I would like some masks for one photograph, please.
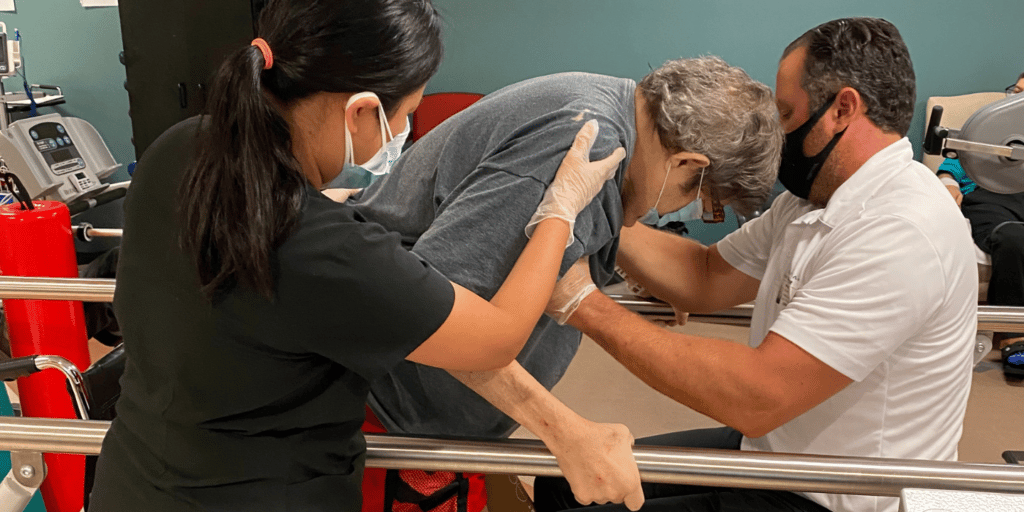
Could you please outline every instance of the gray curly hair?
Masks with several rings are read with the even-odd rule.
[[[776,180],[784,137],[773,95],[769,87],[752,79],[740,68],[731,66],[718,57],[707,56],[698,58],[671,60],[645,77],[638,86],[645,100],[663,146],[674,153],[682,151],[704,154],[710,161],[704,179],[720,200],[730,200],[732,208],[741,215],[749,215],[764,205]]]

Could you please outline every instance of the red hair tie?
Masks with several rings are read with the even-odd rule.
[[[252,41],[251,45],[256,47],[260,50],[265,61],[263,69],[268,70],[272,68],[273,64],[273,55],[269,45],[263,38],[257,38]]]

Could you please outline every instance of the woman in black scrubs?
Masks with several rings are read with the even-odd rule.
[[[281,511],[358,510],[366,444],[360,431],[369,382],[403,359],[450,369],[473,371],[503,367],[519,352],[550,296],[573,220],[624,157],[621,149],[602,162],[587,162],[596,124],[581,131],[532,222],[532,237],[502,288],[488,301],[452,283],[400,246],[399,237],[360,219],[353,210],[322,195],[318,190],[354,162],[380,162],[390,133],[402,133],[441,57],[439,18],[429,0],[272,0],[260,17],[255,45],[235,51],[222,66],[211,89],[208,115],[179,123],[159,138],[140,160],[125,207],[126,219],[114,304],[128,356],[116,418],[102,446],[90,511],[163,511],[196,510]]]

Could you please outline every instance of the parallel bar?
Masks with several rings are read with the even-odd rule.
[[[106,228],[87,228],[87,235],[91,237],[122,237],[123,231],[122,229]]]
[[[1024,308],[1020,307],[992,306],[978,306],[978,331],[1011,332],[1019,331],[1024,322]],[[668,304],[656,300],[641,298],[631,295],[619,295],[611,294],[608,296],[624,307],[641,315],[669,316],[674,315],[674,311]],[[732,324],[742,320],[743,325],[748,325],[753,312],[753,304],[748,303],[732,308],[712,313],[691,313],[689,319],[692,321],[714,323],[727,323]]]
[[[115,279],[53,278],[34,277],[0,276],[0,300],[7,299],[66,300],[72,300],[90,302],[112,302],[115,288]]]
[[[71,226],[74,234],[75,238],[90,242],[93,238],[110,237],[122,237],[123,233],[123,229],[95,228],[89,223],[82,223]]]
[[[664,483],[888,496],[899,496],[901,489],[910,488],[1010,493],[1024,493],[1024,466],[843,457],[836,457],[655,447],[634,447],[634,453],[644,481]],[[556,460],[539,441],[522,440],[482,441],[447,440],[385,435],[367,435],[367,467],[459,471],[546,476],[561,476]],[[52,453],[98,454],[109,422],[28,418],[0,418],[0,450],[38,451]]]
[[[0,276],[0,299],[78,300],[89,302],[110,302],[114,297],[115,279],[44,278],[32,277]],[[1017,332],[1024,323],[1024,307],[978,306],[978,331]],[[610,297],[628,309],[642,315],[659,316],[670,316],[674,314],[672,308],[663,302],[641,298],[631,295],[621,295],[611,294]],[[748,325],[753,311],[753,304],[744,304],[739,306],[709,314],[691,313],[690,319],[694,321]]]
[[[618,294],[610,294],[608,296],[627,309],[644,316],[673,317],[675,312],[668,304],[654,299],[641,298],[634,295]],[[714,323],[749,326],[750,319],[753,313],[753,304],[749,303],[712,313],[690,313],[689,319],[696,322]]]
[[[99,454],[102,441],[110,425],[109,421],[85,421],[81,420],[15,417],[0,417],[0,451],[32,451],[48,453],[63,453],[93,455]]]
[[[1024,325],[1024,308],[1020,307],[992,306],[979,306],[978,313],[979,331],[1010,332],[1019,332],[1021,325]]]

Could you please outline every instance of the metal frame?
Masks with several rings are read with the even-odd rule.
[[[88,302],[112,302],[115,290],[115,279],[55,278],[0,276],[0,299],[73,300]],[[985,306],[978,306],[978,331],[1012,332],[1024,325],[1024,307]],[[624,307],[639,314],[647,316],[674,316],[674,310],[667,303],[630,295],[611,294],[610,297]],[[736,325],[748,325],[753,312],[753,304],[744,304],[733,308],[708,314],[690,313],[690,320],[709,323],[720,323]]]
[[[1024,494],[1024,466],[848,457],[634,446],[634,453],[643,481],[663,483],[899,497],[904,489],[923,489]],[[500,473],[543,476],[562,476],[556,460],[540,441],[515,440],[479,441],[409,437],[391,435],[367,435],[367,467]],[[36,418],[0,418],[0,449],[17,454],[18,461],[12,472],[19,483],[26,486],[40,481],[44,474],[28,462],[38,459],[42,453],[98,454],[111,422]],[[79,300],[97,302],[111,301],[115,290],[114,279],[38,278],[0,276],[0,299]],[[990,307],[979,307],[979,328],[996,329],[1024,324],[1024,308]],[[628,309],[644,315],[673,315],[669,305],[628,295],[614,295],[614,299]],[[752,306],[746,305],[705,316],[691,315],[694,320],[708,319],[749,324]],[[58,362],[51,365],[43,359],[47,367],[59,368],[72,380],[77,372],[68,372]],[[89,407],[87,397],[76,396],[76,405],[84,411]]]
[[[1014,160],[1024,160],[1024,147],[1006,146],[996,145],[976,142],[953,138],[946,138],[943,142],[943,155],[950,154],[948,151],[952,151],[952,155],[948,158],[957,158],[957,151],[964,151],[998,156]]]
[[[95,238],[108,237],[120,238],[123,234],[123,229],[100,228],[96,228],[86,221],[72,226],[73,235],[78,239],[87,242],[91,241]]]
[[[981,464],[852,457],[842,457],[637,446],[634,455],[644,481],[664,483],[899,497],[903,489],[911,488],[1024,494],[1024,467],[1013,465]],[[562,476],[555,457],[538,441],[521,440],[477,441],[384,435],[367,435],[367,467],[479,472],[545,476]],[[52,453],[98,454],[110,422],[35,418],[0,418],[0,450],[28,451]]]
[[[55,369],[63,373],[66,381],[70,384],[69,388],[73,397],[73,402],[78,418],[89,418],[91,408],[87,390],[85,386],[83,377],[77,366],[68,360],[62,357],[53,355],[37,355],[32,357],[35,365],[38,370]]]

